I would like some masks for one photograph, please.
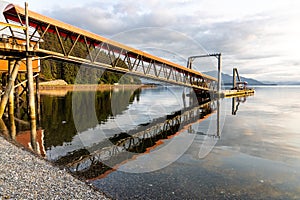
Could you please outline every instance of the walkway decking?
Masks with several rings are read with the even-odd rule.
[[[247,89],[243,90],[225,90],[224,93],[223,91],[224,97],[228,97],[241,96],[254,94],[255,90],[253,89]]]

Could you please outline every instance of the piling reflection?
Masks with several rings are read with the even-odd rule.
[[[212,149],[214,145],[221,135],[220,118],[221,107],[220,99],[215,99],[211,101],[204,99],[200,103],[183,92],[182,94],[183,108],[168,115],[153,119],[149,122],[140,124],[135,128],[131,130],[119,132],[100,140],[96,140],[90,139],[91,145],[83,145],[77,142],[79,132],[84,136],[90,137],[92,135],[84,135],[91,129],[105,123],[116,115],[122,115],[129,105],[140,99],[141,90],[119,90],[114,93],[114,100],[118,107],[112,107],[111,103],[112,91],[102,91],[91,97],[91,92],[70,92],[63,96],[55,98],[52,96],[41,96],[40,101],[40,124],[35,121],[26,121],[12,115],[8,115],[5,123],[0,121],[0,129],[4,132],[9,133],[9,137],[15,140],[19,143],[43,156],[59,165],[64,166],[73,173],[87,179],[94,179],[113,170],[123,163],[133,159],[138,156],[148,152],[163,143],[162,141],[172,137],[182,130],[186,130],[188,134],[193,134],[212,138],[204,141],[199,153],[199,158],[204,158]],[[74,94],[80,99],[81,109],[85,106],[90,98],[95,98],[96,113],[99,123],[90,123],[88,115],[79,116],[83,121],[87,122],[85,127],[81,130],[77,130],[73,121],[72,109],[70,103]],[[199,124],[209,116],[216,116],[215,127],[209,134],[196,129],[192,125],[196,123]],[[246,101],[246,97],[232,98],[232,113],[236,114],[239,104]],[[22,116],[22,110],[21,110],[17,116]],[[129,102],[122,101],[129,98]],[[34,128],[34,124],[39,126]],[[32,131],[33,127],[36,131]],[[97,134],[96,130],[93,134]],[[187,103],[185,98],[188,98]]]
[[[251,93],[250,95],[246,95],[242,96],[232,97],[232,115],[236,115],[240,105],[240,103],[245,103],[247,98],[247,97],[252,96]]]
[[[9,119],[9,130],[11,139],[15,140],[16,138],[16,130],[15,119],[13,113],[9,113],[8,117]]]
[[[62,157],[56,161],[57,164],[66,166],[71,172],[87,179],[92,179],[112,171],[120,164],[132,159],[141,154],[149,151],[159,145],[160,145],[162,140],[167,139],[171,137],[183,129],[190,129],[192,124],[200,121],[217,110],[218,105],[217,101],[210,101],[195,107],[190,107],[177,111],[170,115],[153,120],[150,124],[143,124],[134,130],[117,134],[97,144],[90,148],[77,150],[67,155]],[[212,137],[219,137],[219,132],[218,132]],[[190,133],[195,133],[195,131],[191,131]]]
[[[131,89],[123,89],[125,90],[114,91],[114,93],[120,101],[118,103],[119,107],[113,111],[110,104],[112,91],[104,91],[98,92],[92,97],[90,92],[85,91],[83,92],[69,92],[65,95],[53,98],[53,96],[46,95],[42,95],[39,98],[39,103],[35,105],[38,107],[37,118],[29,120],[27,113],[28,113],[25,104],[17,103],[14,112],[9,112],[0,125],[1,132],[11,139],[15,140],[26,148],[34,151],[44,157],[47,157],[47,150],[57,146],[62,146],[68,142],[71,142],[78,132],[83,130],[76,130],[73,120],[72,109],[71,103],[73,94],[76,93],[79,98],[80,98],[83,105],[86,103],[88,98],[96,98],[95,99],[95,106],[98,112],[96,114],[100,124],[103,123],[113,115],[113,113],[120,114],[135,100],[139,100],[139,96],[141,91],[140,89],[135,90]],[[20,93],[18,99],[22,101],[26,98],[26,93]],[[98,125],[99,124],[93,124],[87,123],[85,130],[89,129]],[[81,115],[83,121],[89,122],[89,116]],[[122,102],[122,97],[129,99],[129,102]]]
[[[140,89],[136,90],[128,90],[124,90],[114,91],[114,95],[116,95],[119,102],[117,102],[119,107],[112,111],[111,100],[112,96],[111,95],[112,91],[105,91],[97,92],[93,97],[92,93],[86,91],[84,92],[69,92],[63,97],[54,98],[50,96],[43,96],[41,104],[42,106],[42,114],[41,125],[45,130],[45,146],[49,149],[58,146],[62,146],[65,144],[73,142],[75,136],[79,133],[93,128],[100,124],[106,123],[108,119],[120,114],[129,108],[128,107],[134,100],[138,101],[140,93]],[[81,115],[79,115],[77,120],[85,122],[83,126],[78,129],[75,126],[72,111],[72,95],[76,95],[76,97],[80,103],[80,105],[78,105],[78,109],[81,109]],[[90,121],[91,117],[88,112],[86,113],[85,109],[89,106],[88,103],[90,98],[95,98],[95,108],[97,119],[97,123]],[[121,100],[125,98],[129,99],[129,103]],[[51,120],[51,123],[48,122]]]
[[[8,136],[8,130],[6,125],[4,121],[2,121],[4,120],[0,118],[0,130],[3,135]]]

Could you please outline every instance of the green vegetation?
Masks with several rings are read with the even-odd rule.
[[[139,78],[118,73],[111,72],[106,70],[93,68],[82,65],[47,59],[41,61],[41,78],[45,80],[49,80],[62,79],[71,84],[77,83],[78,84],[112,84],[116,83],[125,84],[140,84],[141,82]],[[49,32],[45,34],[44,40],[47,41],[40,44],[40,48],[48,50],[63,53],[59,40],[56,34]],[[111,58],[102,50],[96,60],[98,62],[123,68],[128,68],[127,64],[123,60],[115,58]],[[77,42],[72,51],[70,56],[75,56],[81,58],[85,58],[89,57],[87,46],[84,42]],[[62,42],[67,53],[72,48],[73,42],[70,37],[65,37]],[[95,56],[95,52],[93,47],[89,47],[92,56]]]
[[[41,126],[45,130],[44,135],[44,144],[46,148],[50,148],[54,146],[60,146],[66,143],[71,142],[76,134],[97,126],[98,124],[105,123],[110,117],[114,117],[122,113],[127,110],[129,105],[133,103],[135,99],[139,102],[141,90],[130,89],[126,90],[110,91],[98,91],[94,93],[88,92],[69,92],[65,97],[55,97],[47,95],[43,95],[41,98],[41,109],[43,112],[43,116],[41,119]],[[94,106],[95,111],[91,113],[92,106]],[[76,127],[74,122],[81,124]],[[93,121],[95,113],[97,118],[97,119]],[[91,105],[91,101],[95,104]]]

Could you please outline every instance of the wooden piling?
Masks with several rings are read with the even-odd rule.
[[[8,111],[9,115],[14,115],[14,84],[15,80],[13,80],[11,84],[11,90],[9,94],[8,105]],[[16,60],[9,60],[8,65],[8,72],[10,78],[14,67],[15,61]]]
[[[11,139],[15,140],[16,138],[16,127],[14,114],[9,113],[8,117],[9,119],[9,134],[11,138]]]
[[[1,117],[0,120],[0,130],[2,134],[7,135],[8,133],[8,131],[5,123],[2,119]]]
[[[15,80],[12,81],[12,87],[9,95],[8,104],[8,108],[9,126],[9,133],[11,138],[14,139],[16,138],[16,127],[14,117],[14,84]],[[14,65],[16,61],[14,60],[9,60],[8,65],[8,70],[9,76],[10,78],[14,67]]]
[[[21,115],[20,110],[20,94],[19,96],[20,92],[20,88],[18,85],[15,89],[15,114],[17,118],[20,118]],[[15,82],[15,86],[17,83],[17,79]]]
[[[1,97],[0,108],[0,118],[2,118],[8,101],[10,94],[14,84],[15,79],[16,79],[21,62],[21,60],[17,60],[14,65],[12,72],[9,77],[9,79],[6,87],[5,92],[2,98]]]
[[[26,60],[27,71],[28,87],[28,103],[29,115],[31,134],[31,145],[33,150],[35,150],[37,149],[36,138],[37,133],[36,132],[36,118],[35,105],[34,86],[33,80],[32,61],[32,57],[27,57]]]
[[[35,106],[34,87],[33,77],[32,60],[32,55],[30,55],[30,44],[29,25],[28,8],[28,4],[26,1],[25,6],[25,15],[26,21],[25,19],[26,25],[26,62],[28,86],[28,103],[29,115],[31,134],[31,145],[33,150],[37,150],[36,137],[37,134],[36,129],[36,117]]]
[[[40,99],[39,84],[39,76],[38,74],[35,78],[36,84],[36,96],[37,108],[36,106],[37,110],[37,114],[38,124],[40,124],[41,120],[41,114]]]
[[[33,76],[32,61],[32,56],[31,56],[29,51],[30,49],[29,30],[29,26],[28,9],[28,4],[26,1],[25,5],[25,9],[26,25],[26,63],[27,73],[28,99],[29,118],[31,119],[35,119],[36,118],[35,107],[34,88]]]

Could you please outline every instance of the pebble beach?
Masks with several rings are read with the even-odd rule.
[[[109,199],[102,193],[94,189],[89,185],[77,179],[67,172],[36,156],[32,153],[17,146],[7,141],[7,140],[0,136],[0,199],[104,199]]]

